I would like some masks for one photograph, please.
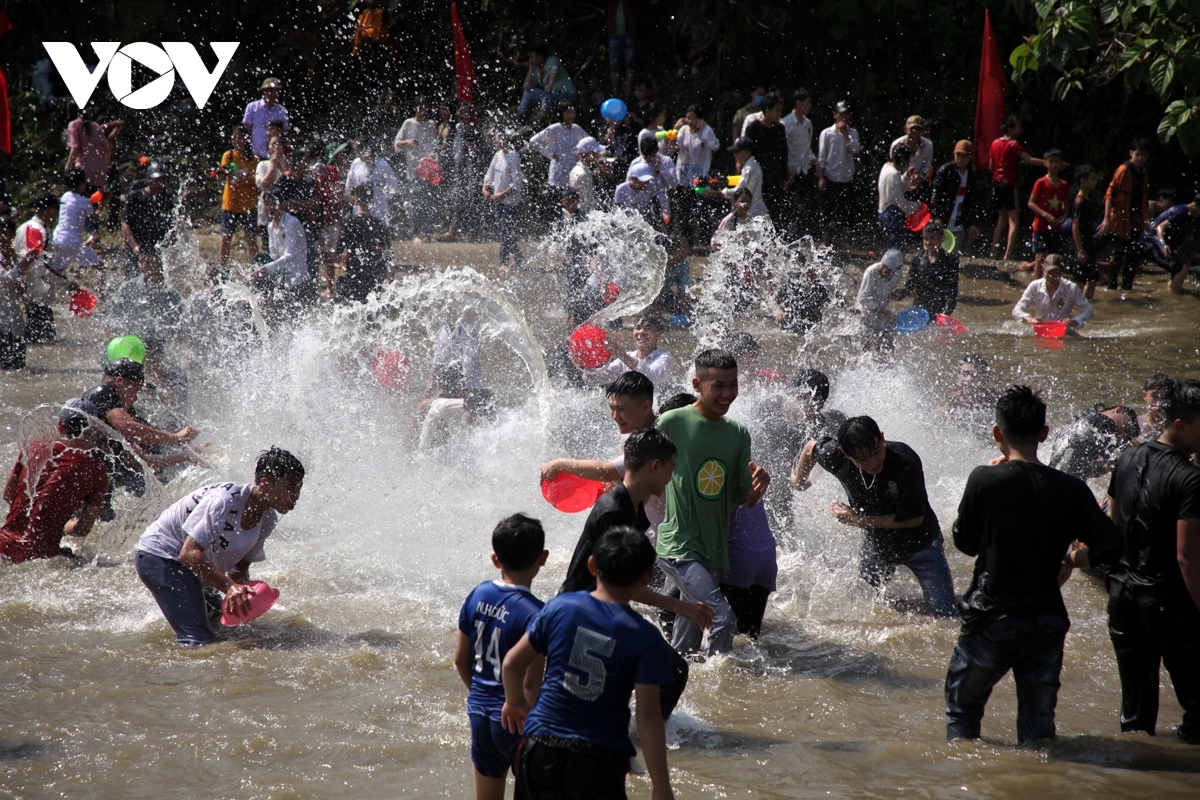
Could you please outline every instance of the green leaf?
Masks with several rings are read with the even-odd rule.
[[[1040,18],[1045,19],[1049,18],[1053,13],[1056,4],[1056,0],[1034,0],[1033,5]]]
[[[1179,126],[1175,133],[1175,137],[1186,156],[1193,159],[1200,156],[1200,120],[1191,119]]]
[[[1150,66],[1150,84],[1160,99],[1165,99],[1168,95],[1175,76],[1175,68],[1173,59],[1168,56],[1159,56]]]
[[[1100,15],[1102,23],[1106,25],[1112,24],[1122,13],[1122,3],[1117,0],[1105,0],[1101,3],[1100,10]]]

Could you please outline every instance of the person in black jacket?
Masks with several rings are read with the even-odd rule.
[[[1103,513],[1087,485],[1081,480],[1039,463],[1037,448],[1048,437],[1045,403],[1026,386],[1013,386],[998,399],[993,435],[1003,455],[970,473],[953,528],[953,542],[960,551],[976,558],[972,581],[959,606],[963,626],[950,661],[945,684],[947,739],[979,738],[984,708],[994,686],[1011,668],[1018,698],[1017,730],[1019,743],[1055,737],[1054,713],[1063,659],[1063,646],[1070,623],[1060,590],[1073,569],[1114,562],[1119,555],[1119,539],[1112,521]],[[1070,549],[1076,540],[1087,541],[1086,547]]]
[[[1200,381],[1182,381],[1171,385],[1161,406],[1167,425],[1158,439],[1127,450],[1119,457],[1108,489],[1113,517],[1123,544],[1123,553],[1109,575],[1109,630],[1116,656],[1122,691],[1120,724],[1122,732],[1141,731],[1154,735],[1159,704],[1160,666],[1165,664],[1184,714],[1178,733],[1187,743],[1200,744],[1200,470],[1191,463],[1188,456],[1200,449]]]
[[[981,235],[978,225],[986,206],[979,198],[979,181],[972,166],[973,146],[969,139],[957,142],[954,151],[954,160],[940,166],[934,175],[930,210],[932,219],[940,222],[956,236],[965,252],[970,253],[974,242]],[[967,241],[961,241],[965,231]]]

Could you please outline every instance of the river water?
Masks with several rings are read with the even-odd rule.
[[[255,453],[275,443],[299,453],[309,471],[301,500],[266,546],[269,560],[254,573],[283,592],[275,610],[216,645],[194,651],[179,649],[125,551],[77,565],[62,559],[0,567],[0,798],[286,798],[471,797],[471,769],[463,689],[452,666],[458,607],[472,585],[495,575],[488,559],[490,530],[500,517],[521,510],[544,520],[552,559],[532,587],[543,598],[555,592],[585,517],[553,511],[540,497],[536,468],[551,456],[605,457],[619,446],[601,394],[541,390],[536,361],[520,344],[562,336],[557,276],[544,271],[496,274],[494,245],[397,246],[398,262],[437,270],[473,266],[508,288],[528,327],[512,327],[484,347],[484,369],[504,408],[496,422],[440,453],[412,455],[401,444],[414,396],[387,394],[336,367],[372,336],[333,324],[310,326],[269,350],[234,350],[195,368],[188,419],[211,440],[212,469],[192,468],[165,488],[172,498],[215,479],[249,480]],[[920,591],[905,570],[879,599],[856,579],[857,536],[833,522],[825,510],[840,495],[835,480],[817,470],[813,489],[797,499],[797,530],[779,532],[781,573],[758,644],[740,639],[733,655],[696,666],[680,710],[668,725],[673,780],[680,798],[919,797],[933,798],[1190,797],[1200,796],[1200,752],[1171,738],[1118,735],[1119,684],[1105,625],[1105,595],[1097,582],[1076,574],[1064,589],[1072,620],[1059,699],[1057,741],[1045,748],[1017,749],[1012,679],[1001,681],[990,703],[981,742],[945,744],[942,683],[958,625],[912,612]],[[860,357],[840,317],[806,343],[753,316],[746,326],[764,341],[763,368],[821,367],[833,378],[830,408],[876,416],[888,438],[908,442],[922,455],[933,505],[947,534],[967,472],[993,454],[984,441],[934,418],[962,354],[978,351],[993,363],[995,385],[1024,382],[1044,392],[1056,427],[1095,401],[1140,404],[1140,384],[1155,371],[1195,377],[1200,360],[1197,295],[1172,297],[1160,272],[1144,276],[1130,293],[1097,291],[1097,315],[1081,336],[1054,347],[1028,337],[1008,316],[1021,285],[986,267],[965,269],[958,317],[971,331],[962,337],[931,330],[899,338],[895,364],[883,367]],[[0,454],[6,470],[18,451],[17,421],[37,405],[72,398],[98,382],[97,358],[109,333],[98,319],[74,320],[59,309],[60,343],[32,348],[27,372],[0,377]],[[1159,731],[1168,734],[1181,716],[1165,674]],[[947,545],[958,592],[968,585],[972,562]],[[672,330],[661,345],[686,359],[695,345],[690,333]],[[731,415],[745,420],[762,395],[749,387]],[[648,781],[631,777],[630,796],[650,797]],[[851,268],[842,287],[850,294],[860,271]]]

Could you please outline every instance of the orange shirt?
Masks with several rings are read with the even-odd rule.
[[[226,179],[223,193],[221,210],[236,213],[248,213],[257,209],[258,194],[255,182],[255,174],[259,159],[251,154],[248,158],[243,156],[238,156],[232,151],[226,151],[221,158],[221,167],[227,166],[231,161],[236,162],[239,171],[237,175]]]

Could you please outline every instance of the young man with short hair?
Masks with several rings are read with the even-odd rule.
[[[761,118],[747,124],[745,136],[752,142],[754,156],[762,170],[762,189],[763,199],[773,220],[781,230],[786,230],[791,223],[792,217],[791,198],[787,195],[795,175],[789,161],[787,132],[782,122],[783,98],[778,92],[770,92],[763,97]]]
[[[1188,456],[1200,450],[1200,381],[1178,381],[1165,391],[1161,407],[1166,426],[1158,439],[1127,450],[1119,458],[1108,489],[1110,510],[1121,538],[1122,553],[1109,578],[1109,632],[1115,650],[1122,691],[1120,730],[1155,733],[1159,704],[1160,664],[1167,668],[1184,716],[1177,733],[1189,744],[1200,744],[1200,470],[1191,463]]]
[[[699,396],[694,405],[668,412],[657,419],[656,426],[679,448],[674,473],[666,493],[666,516],[658,531],[657,550],[661,567],[688,600],[703,602],[714,611],[714,619],[704,651],[709,656],[731,651],[737,620],[719,588],[719,571],[729,568],[728,548],[730,515],[734,505],[752,506],[761,500],[771,482],[768,472],[751,461],[751,436],[743,425],[725,417],[738,395],[738,365],[736,359],[726,351],[712,349],[701,352],[695,359],[696,374],[691,383]],[[702,631],[693,621],[681,618],[675,622],[671,645],[682,654],[700,650]]]
[[[208,618],[219,610],[242,615],[250,609],[249,564],[266,559],[263,544],[276,527],[278,516],[293,510],[303,487],[304,467],[294,455],[275,446],[258,455],[253,484],[218,483],[199,489],[168,507],[145,531],[137,544],[136,567],[139,578],[152,594],[182,647],[195,647],[210,643],[216,639]],[[217,593],[225,596],[221,603],[216,600]]]
[[[962,629],[950,661],[945,684],[947,739],[979,738],[984,708],[995,684],[1011,669],[1018,699],[1018,743],[1055,737],[1054,716],[1066,634],[1070,624],[1060,589],[1072,570],[1113,562],[1119,553],[1116,531],[1083,481],[1041,464],[1036,452],[1048,434],[1045,403],[1026,386],[1013,386],[996,403],[993,435],[1002,455],[971,473],[964,489],[953,531],[954,543],[965,555],[977,557],[972,581],[961,602]],[[1075,541],[1088,542],[1086,547],[1071,549]]]
[[[834,228],[840,229],[843,249],[849,247],[849,231],[855,215],[852,182],[855,171],[855,156],[862,150],[858,131],[850,126],[851,112],[850,104],[845,100],[837,102],[833,109],[834,124],[821,132],[819,136],[817,165],[818,187],[822,196],[823,223],[822,228],[822,243],[828,247]]]
[[[528,798],[559,797],[622,797],[630,760],[636,752],[628,736],[630,696],[636,696],[636,720],[642,752],[655,800],[673,800],[659,691],[672,680],[669,652],[658,631],[629,607],[629,602],[646,588],[653,576],[654,548],[641,532],[620,526],[605,533],[596,544],[588,563],[598,582],[592,592],[568,592],[551,600],[505,659],[503,669],[505,700],[501,714],[505,730],[525,735],[517,771],[516,797]],[[524,691],[525,675],[540,654],[546,657],[545,679],[532,711]]]
[[[1150,145],[1148,140],[1140,138],[1132,142],[1129,152],[1129,159],[1117,168],[1105,193],[1103,218],[1098,229],[1100,236],[1110,235],[1114,246],[1108,285],[1109,290],[1117,290],[1119,278],[1122,290],[1132,289],[1135,272],[1141,261],[1141,237],[1150,220],[1149,207],[1149,179],[1146,169]]]
[[[508,652],[525,634],[529,626],[545,604],[531,593],[531,584],[548,558],[541,521],[517,513],[500,521],[492,533],[492,564],[501,571],[500,580],[486,580],[474,588],[461,606],[458,625],[459,630],[454,663],[459,676],[468,689],[467,709],[471,733],[471,758],[474,768],[475,800],[503,800],[507,775],[520,746],[520,737],[505,730],[501,723],[501,710],[504,704],[503,662]],[[527,667],[523,682],[524,693],[530,705],[536,702],[544,671],[545,659],[537,656]]]
[[[956,615],[953,580],[946,561],[940,525],[928,499],[921,458],[907,444],[886,441],[876,422],[868,416],[851,417],[839,427],[836,437],[827,436],[807,442],[794,468],[790,481],[797,492],[811,488],[810,473],[817,463],[837,478],[847,493],[849,503],[835,502],[829,511],[839,523],[865,531],[859,566],[860,578],[878,589],[891,580],[897,566],[906,565],[917,579],[932,614],[947,617]]]
[[[607,385],[628,371],[634,370],[646,376],[660,390],[667,388],[672,383],[675,360],[671,354],[658,349],[658,342],[665,328],[663,322],[655,315],[647,313],[639,316],[634,326],[633,333],[636,349],[618,354],[612,362],[596,369],[583,371],[585,382],[592,385]]]
[[[1082,284],[1085,298],[1090,302],[1094,296],[1096,282],[1099,278],[1097,229],[1103,208],[1091,197],[1098,185],[1096,169],[1089,165],[1081,165],[1075,172],[1078,189],[1072,208],[1072,219],[1071,234],[1075,256],[1068,268],[1076,283]]]

